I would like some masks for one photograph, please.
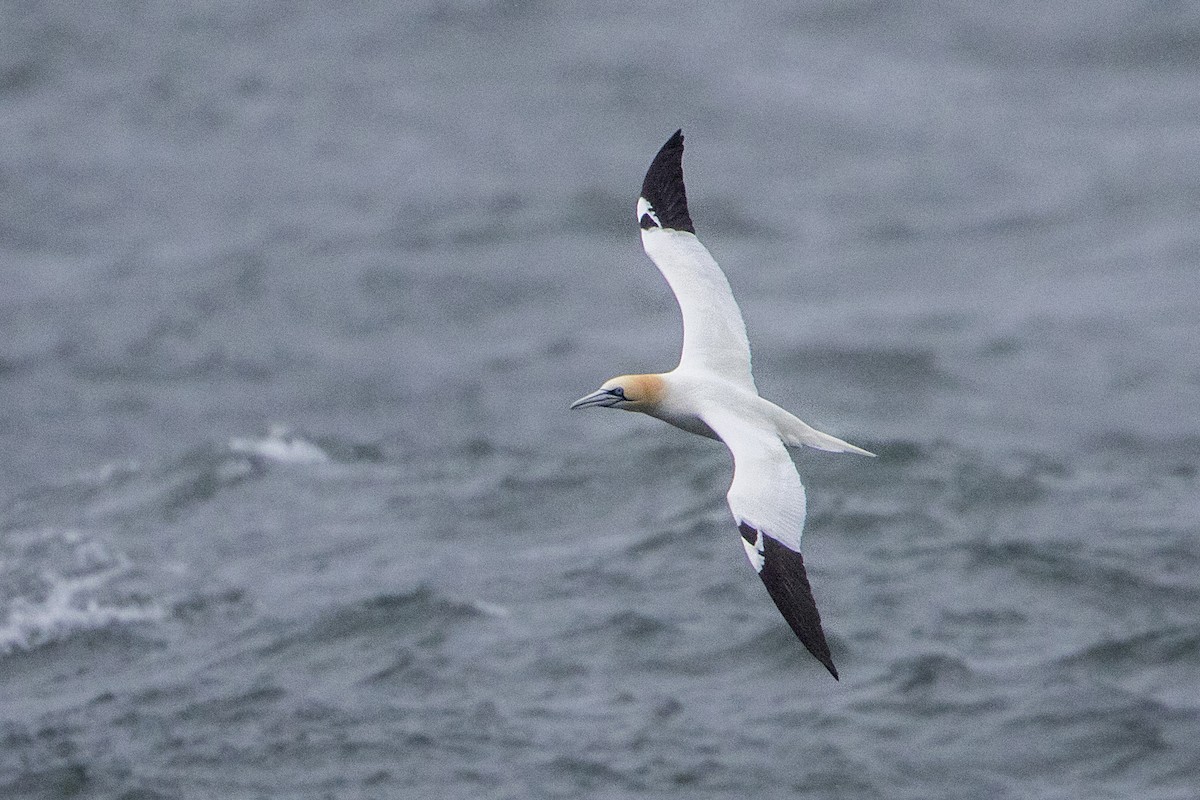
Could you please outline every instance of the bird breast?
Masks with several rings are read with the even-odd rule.
[[[721,439],[702,418],[702,409],[712,407],[741,410],[749,419],[756,419],[759,415],[761,399],[740,387],[713,375],[689,371],[676,370],[663,375],[664,385],[660,401],[646,412],[684,431],[717,440]]]

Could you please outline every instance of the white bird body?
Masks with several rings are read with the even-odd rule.
[[[682,173],[683,138],[680,130],[663,146],[649,168],[636,208],[644,249],[665,277],[679,303],[685,328],[679,365],[669,373],[619,376],[572,404],[572,408],[604,406],[645,413],[688,432],[723,441],[734,456],[734,473],[727,499],[748,556],[782,614],[811,653],[837,678],[808,581],[800,548],[806,513],[805,489],[787,451],[787,446],[807,446],[831,452],[871,453],[813,428],[759,395],[753,379],[749,345],[744,322],[725,275],[694,232],[688,211]]]

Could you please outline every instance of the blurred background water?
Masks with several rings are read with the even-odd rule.
[[[600,2],[7,2],[0,18],[0,796],[120,798],[1195,798],[1200,781],[1200,31],[1199,7],[1188,2],[778,2],[653,5]],[[723,447],[631,415],[567,412],[567,404],[612,375],[674,366],[681,326],[667,286],[640,250],[633,205],[655,149],[682,125],[693,219],[743,304],[763,393],[819,427],[881,453],[877,460],[797,452],[811,501],[805,555],[843,681],[835,684],[795,641],[747,564],[723,501],[731,466]]]

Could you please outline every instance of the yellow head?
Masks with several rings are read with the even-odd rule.
[[[597,406],[619,408],[624,410],[646,412],[656,407],[661,401],[665,388],[662,376],[650,374],[620,376],[606,381],[598,390],[579,399],[570,406],[573,409]]]

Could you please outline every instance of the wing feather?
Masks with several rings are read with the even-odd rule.
[[[730,509],[738,523],[747,523],[757,530],[764,531],[792,550],[799,552],[806,514],[806,496],[805,489],[785,446],[776,433],[742,417],[736,411],[724,408],[706,409],[700,416],[732,452],[734,463],[733,479],[727,494]]]
[[[734,476],[727,496],[728,504],[738,526],[748,558],[760,576],[777,607],[796,635],[814,657],[823,664],[836,679],[838,675],[822,627],[820,615],[813,596],[800,546],[805,518],[806,501],[804,487],[783,443],[776,434],[764,430],[726,410],[715,410],[702,414],[703,419],[730,449],[734,459]]]
[[[724,274],[707,250],[693,233],[654,227],[641,230],[644,249],[666,279],[678,302],[683,318],[683,343],[679,367],[704,369],[748,388],[754,387],[749,343],[743,318]]]
[[[712,256],[695,235],[688,208],[682,170],[683,138],[680,130],[660,149],[647,172],[637,206],[637,212],[644,250],[667,280],[681,309],[684,333],[680,367],[707,370],[743,386],[754,387],[749,344],[743,319],[726,277]]]

